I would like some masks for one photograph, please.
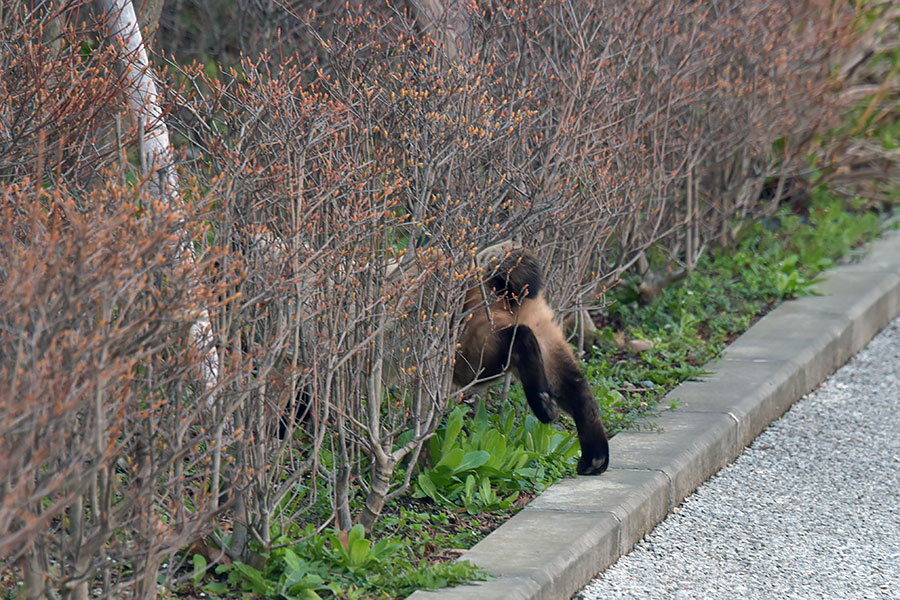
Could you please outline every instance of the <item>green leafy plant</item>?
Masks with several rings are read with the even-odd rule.
[[[812,294],[814,285],[822,280],[822,278],[807,278],[798,266],[800,254],[791,254],[780,261],[777,268],[774,272],[775,278],[775,287],[780,297],[790,298]],[[822,268],[829,264],[828,260],[823,258],[815,263]]]
[[[463,582],[488,578],[482,571],[465,561],[433,564],[421,557],[421,540],[414,541],[405,535],[395,540],[386,535],[377,540],[367,538],[361,525],[356,525],[349,531],[318,534],[307,528],[308,539],[291,547],[283,547],[270,552],[261,568],[238,562],[217,567],[216,574],[227,574],[226,582],[209,583],[201,589],[211,594],[232,597],[239,592],[260,598],[310,600],[333,598],[382,598],[404,596],[417,589],[434,589]],[[206,562],[201,558],[195,564],[194,578],[199,572],[196,565]]]
[[[457,508],[473,514],[485,511],[507,511],[512,509],[519,492],[543,489],[551,479],[571,470],[578,447],[577,442],[571,434],[540,423],[529,413],[521,426],[516,426],[517,417],[515,407],[517,398],[513,398],[499,414],[490,415],[483,400],[478,401],[473,419],[466,419],[467,407],[459,406],[450,413],[445,424],[430,441],[429,454],[432,467],[421,471],[417,479],[417,496],[430,498],[441,506]],[[548,473],[547,466],[563,466]]]
[[[348,572],[356,574],[370,569],[387,560],[401,549],[401,544],[384,539],[374,543],[366,539],[363,527],[357,524],[348,532],[346,540],[342,540],[337,534],[328,535],[330,545],[325,547],[325,554],[332,564],[336,565]]]
[[[204,584],[203,581],[208,578],[211,572],[221,574],[226,568],[219,564],[214,571],[210,571],[206,558],[201,554],[192,554],[191,561],[193,570],[190,579],[191,585],[196,588],[213,595],[223,594],[228,591],[228,587],[224,582],[216,581],[210,581]]]

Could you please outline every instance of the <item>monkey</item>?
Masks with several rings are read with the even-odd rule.
[[[561,408],[575,421],[581,452],[575,471],[581,475],[600,475],[609,465],[608,442],[597,402],[559,323],[545,297],[544,278],[539,262],[531,252],[508,240],[478,252],[475,262],[479,275],[466,291],[461,314],[467,315],[458,343],[453,366],[453,384],[458,387],[488,382],[511,370],[522,385],[529,406],[540,422],[549,423],[557,419]],[[302,423],[309,410],[309,399],[299,390],[293,420]],[[400,276],[401,271],[399,262],[391,261],[386,268],[387,278]],[[283,418],[279,423],[279,439],[286,435],[288,421]]]
[[[511,370],[520,382],[531,410],[542,423],[549,423],[557,419],[559,407],[571,416],[575,422],[582,454],[575,469],[579,475],[599,475],[609,466],[608,442],[597,403],[562,329],[544,295],[543,273],[537,260],[530,252],[508,241],[480,252],[475,262],[482,270],[482,280],[467,291],[463,310],[470,314],[462,332],[455,359],[453,374],[454,385],[461,386],[494,379]]]

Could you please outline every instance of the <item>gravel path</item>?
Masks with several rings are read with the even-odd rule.
[[[632,598],[647,599],[865,599],[900,598],[900,318],[896,319],[854,358],[763,432],[742,455],[701,487],[633,549],[574,597],[580,600]]]

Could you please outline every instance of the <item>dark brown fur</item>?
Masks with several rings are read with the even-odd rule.
[[[553,312],[544,298],[542,272],[536,259],[522,248],[509,248],[494,268],[486,269],[483,289],[480,284],[467,291],[464,309],[471,314],[462,336],[454,368],[454,382],[461,386],[472,382],[493,379],[511,368],[522,384],[529,404],[538,419],[546,423],[556,419],[559,407],[572,416],[576,424],[582,454],[576,470],[581,475],[601,474],[608,466],[608,444],[597,403],[559,324],[555,321]],[[494,298],[489,306],[485,306],[484,297]]]

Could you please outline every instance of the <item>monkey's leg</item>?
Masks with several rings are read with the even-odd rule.
[[[529,405],[537,418],[544,423],[550,423],[558,417],[558,409],[550,393],[550,388],[539,343],[532,330],[523,324],[498,330],[494,334],[498,342],[497,349],[501,353],[500,360],[504,362],[509,358],[509,367],[514,370],[522,384]]]

